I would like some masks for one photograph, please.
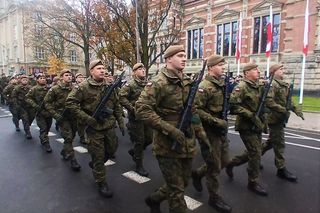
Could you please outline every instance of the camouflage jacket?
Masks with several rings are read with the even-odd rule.
[[[235,88],[231,94],[230,101],[230,113],[237,115],[235,126],[236,131],[243,130],[251,130],[254,125],[251,120],[254,115],[258,109],[260,101],[260,97],[262,96],[264,86],[257,83],[244,78]],[[264,112],[263,114],[259,117],[264,117]]]
[[[37,85],[33,87],[32,87],[26,96],[26,102],[33,108],[34,108],[37,113],[43,115],[41,116],[49,117],[51,116],[49,112],[44,108],[44,99],[49,89],[46,85],[42,86],[43,85]]]
[[[270,89],[269,94],[270,98],[266,100],[266,104],[267,106],[270,111],[268,114],[268,123],[270,124],[274,124],[283,123],[286,119],[286,113],[281,113],[281,111],[286,110],[287,101],[289,90],[289,84],[279,79],[274,79],[272,83],[272,87]],[[287,109],[294,111],[292,112],[297,112],[297,107],[293,104],[295,103],[291,102],[291,109]]]
[[[68,85],[64,83],[60,82],[58,84],[49,89],[49,90],[45,96],[44,101],[45,107],[54,119],[58,119],[62,116],[68,115],[70,113],[66,113],[65,109],[65,105],[66,99],[68,95],[71,92],[72,88],[72,84]]]
[[[196,149],[194,129],[190,128],[192,133],[192,138],[187,138],[182,149],[182,153],[178,153],[171,148],[173,141],[168,135],[165,129],[165,125],[169,123],[174,126],[177,126],[182,111],[186,102],[192,83],[189,77],[184,74],[182,83],[179,78],[172,71],[165,68],[162,68],[159,73],[153,81],[148,83],[135,105],[136,113],[137,118],[144,121],[154,129],[153,144],[153,151],[155,155],[177,158],[192,158],[196,153]],[[193,112],[196,114],[196,110],[194,106]]]
[[[119,93],[119,98],[121,105],[127,109],[129,114],[129,117],[133,116],[134,118],[134,111],[135,103],[138,99],[146,84],[146,81],[141,80],[137,78],[134,78],[133,80],[126,84],[121,89]]]
[[[4,87],[3,94],[8,104],[13,104],[12,93],[12,92],[14,88],[17,84],[13,84],[12,83],[8,84],[5,88]]]
[[[12,99],[15,105],[16,104],[18,106],[25,107],[29,107],[29,106],[26,101],[26,96],[29,91],[31,88],[31,87],[28,83],[27,85],[17,84],[14,88],[11,94]]]
[[[204,80],[200,83],[196,98],[196,104],[198,112],[204,126],[208,126],[210,122],[210,124],[217,122],[221,117],[223,107],[224,93],[224,80],[221,79],[219,80],[212,76],[206,75]],[[214,126],[211,126],[212,129],[214,129]]]
[[[104,94],[105,90],[107,86],[106,82],[98,83],[93,78],[89,78],[84,81],[77,87],[72,90],[68,97],[66,102],[66,106],[81,122],[86,123],[88,119],[92,116],[94,112],[101,100]],[[99,122],[94,126],[91,127],[96,130],[105,130],[110,129],[115,127],[117,121],[120,126],[124,126],[124,123],[122,115],[122,108],[120,105],[119,98],[116,91],[113,92],[110,98],[107,102],[106,107],[114,111],[109,117],[105,118],[103,122]]]

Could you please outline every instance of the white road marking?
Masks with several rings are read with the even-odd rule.
[[[320,142],[320,139],[313,138],[300,135],[292,133],[287,132],[287,134],[298,137],[302,138],[300,139],[313,140],[319,142]]]
[[[9,115],[4,115],[0,116],[0,118],[12,117],[11,116],[13,115],[11,114],[7,114]]]
[[[140,184],[150,181],[151,179],[147,177],[142,176],[137,173],[133,171],[131,171],[121,174],[125,177],[127,177],[127,178],[132,180]]]
[[[115,164],[115,162],[111,160],[108,160],[107,163],[106,161],[104,165],[106,166],[110,166]]]
[[[310,146],[299,144],[289,142],[285,142],[285,143],[290,145],[302,147],[311,149],[318,150],[320,151],[320,147],[316,147]]]
[[[52,132],[50,132],[49,131],[48,136],[56,136],[56,134]]]
[[[185,202],[186,200],[187,207],[188,209],[193,210],[194,210],[202,205],[202,203],[190,197],[186,196],[184,196]]]
[[[64,139],[62,138],[58,138],[60,139],[56,139],[56,141],[63,144],[64,143]]]
[[[40,128],[39,127],[35,127],[36,130],[40,130]]]
[[[80,146],[73,147],[74,150],[80,153],[86,153],[89,151],[87,149],[81,146]]]
[[[10,113],[10,111],[6,110],[3,111],[6,113]]]

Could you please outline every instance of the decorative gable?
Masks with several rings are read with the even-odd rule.
[[[215,16],[216,21],[217,19],[221,19],[230,18],[238,17],[240,13],[240,12],[233,10],[232,10],[225,8],[224,10]]]
[[[188,20],[185,24],[186,27],[189,28],[193,26],[204,26],[206,21],[206,19],[198,17],[192,17],[192,18]]]
[[[281,10],[281,9],[283,5],[283,4],[277,1],[273,0],[265,0],[261,2],[257,5],[252,8],[253,13],[254,12],[266,10],[269,10],[271,4],[274,11],[275,10]]]

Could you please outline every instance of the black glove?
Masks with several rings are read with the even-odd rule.
[[[254,116],[252,119],[252,121],[254,124],[257,130],[263,131],[262,130],[264,129],[264,125],[258,116]]]

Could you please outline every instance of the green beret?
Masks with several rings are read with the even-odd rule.
[[[75,78],[78,78],[80,76],[84,77],[85,76],[81,73],[77,73],[75,76]]]
[[[181,45],[173,45],[171,46],[165,51],[164,56],[165,59],[174,55],[180,52],[185,52],[185,50],[183,46]]]
[[[102,61],[100,59],[96,59],[96,60],[91,61],[89,65],[89,70],[90,70],[99,65],[103,65]]]
[[[41,77],[46,77],[45,74],[41,73],[39,73],[36,77],[36,79],[39,79]]]
[[[250,63],[246,64],[243,68],[243,72],[248,71],[250,70],[258,67],[258,65],[254,63]]]
[[[60,73],[60,77],[61,77],[66,73],[70,73],[72,72],[68,69],[63,69]]]
[[[210,66],[214,66],[220,63],[221,62],[225,62],[225,61],[224,57],[223,57],[219,55],[212,55],[208,57],[207,60],[207,64],[208,68]]]
[[[28,76],[23,74],[19,76],[20,79],[24,78],[28,78]]]
[[[136,63],[133,67],[133,71],[134,71],[142,67],[143,67],[145,66],[141,63]]]
[[[283,64],[276,64],[272,65],[269,69],[270,74],[272,74],[276,71],[284,66]]]

